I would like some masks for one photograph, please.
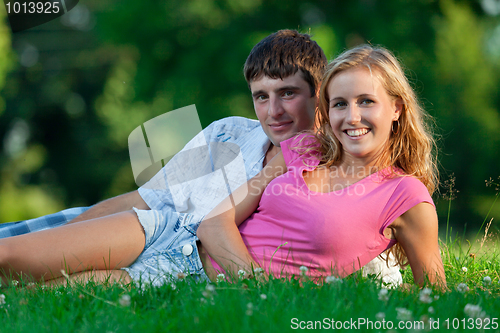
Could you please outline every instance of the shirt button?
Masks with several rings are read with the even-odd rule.
[[[182,251],[183,255],[188,256],[192,254],[193,250],[193,246],[189,244],[187,244],[183,246]]]

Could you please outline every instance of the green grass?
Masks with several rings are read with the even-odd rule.
[[[322,328],[327,329],[333,320],[351,323],[366,320],[382,323],[381,318],[392,322],[396,331],[400,320],[422,321],[429,322],[432,317],[435,328],[438,317],[441,330],[446,331],[446,319],[460,331],[469,331],[468,325],[489,324],[489,331],[494,331],[493,318],[499,317],[500,304],[499,261],[498,243],[491,241],[479,248],[480,244],[465,249],[456,242],[443,247],[443,254],[449,291],[444,293],[434,290],[424,303],[420,298],[421,290],[415,286],[406,290],[392,289],[384,296],[379,282],[372,278],[363,278],[356,274],[341,281],[319,286],[307,280],[301,283],[295,280],[287,282],[275,279],[263,284],[255,279],[243,280],[233,284],[226,283],[210,284],[214,289],[204,284],[195,284],[187,279],[176,284],[150,288],[146,287],[140,288],[134,286],[81,284],[68,287],[46,288],[37,285],[27,288],[20,283],[2,287],[0,294],[5,295],[4,304],[0,306],[0,332],[167,332],[271,332],[296,331],[293,327],[323,324]],[[465,310],[467,304],[479,305],[486,320],[471,321]],[[403,274],[405,282],[412,283],[411,271],[407,270]],[[462,283],[467,284],[469,291],[459,291],[456,286]],[[490,284],[483,283],[484,276],[489,276],[492,280]],[[365,330],[367,326],[356,324],[356,328]],[[467,272],[462,271],[462,267],[467,267]],[[125,301],[130,296],[130,305]]]
[[[486,332],[500,331],[500,241],[491,236],[490,225],[486,223],[480,234],[474,235],[471,242],[458,238],[452,239],[448,230],[441,249],[449,291],[429,290],[423,291],[414,285],[410,268],[403,272],[403,282],[410,284],[410,288],[384,289],[379,281],[372,277],[364,278],[358,273],[339,281],[319,286],[306,279],[287,281],[272,279],[264,284],[255,279],[241,280],[235,283],[194,283],[187,278],[174,284],[155,287],[128,285],[76,284],[66,287],[45,288],[39,285],[24,286],[22,282],[2,286],[0,290],[0,332],[219,332],[278,332],[295,331],[299,328],[322,328],[329,331],[337,325],[342,325],[344,330],[356,328],[362,331],[413,331],[408,328],[399,329],[398,324],[414,326],[424,322],[428,331],[478,331],[487,324]]]

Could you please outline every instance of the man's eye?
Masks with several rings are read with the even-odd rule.
[[[265,100],[266,98],[266,96],[264,95],[259,95],[258,97],[257,95],[255,99],[261,101]]]
[[[283,96],[288,97],[292,96],[293,95],[293,91],[287,91],[285,92],[284,92]]]

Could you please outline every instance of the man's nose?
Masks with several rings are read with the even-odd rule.
[[[281,99],[277,97],[271,96],[270,99],[269,107],[268,111],[268,115],[274,118],[277,118],[281,116],[284,112],[284,110]]]

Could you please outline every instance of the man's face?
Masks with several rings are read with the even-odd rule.
[[[251,81],[250,85],[255,111],[258,118],[264,131],[274,145],[278,147],[280,142],[291,137],[300,131],[311,129],[314,122],[315,108],[317,100],[316,96],[311,97],[310,88],[308,84],[302,77],[300,70],[295,74],[282,79],[273,79],[264,75],[256,80]]]

